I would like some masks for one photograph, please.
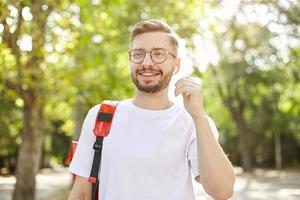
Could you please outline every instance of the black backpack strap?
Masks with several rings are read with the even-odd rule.
[[[97,199],[97,195],[98,185],[99,183],[98,176],[100,165],[102,151],[103,139],[105,137],[97,136],[96,135],[96,139],[93,146],[94,152],[94,156],[93,160],[92,167],[88,181],[92,183],[92,200]]]
[[[96,137],[96,139],[93,146],[94,152],[94,156],[93,160],[92,167],[88,181],[92,183],[92,200],[93,200],[97,199],[98,191],[98,183],[99,185],[98,175],[100,166],[102,150],[104,137],[106,137],[109,133],[113,118],[118,102],[114,101],[104,101],[100,106],[100,108],[95,122],[94,133]]]

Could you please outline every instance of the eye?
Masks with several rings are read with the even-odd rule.
[[[153,56],[157,57],[161,57],[165,56],[165,53],[163,51],[159,50],[157,51],[153,51]]]
[[[145,56],[144,55],[144,53],[142,52],[134,52],[133,51],[132,56],[137,58]]]

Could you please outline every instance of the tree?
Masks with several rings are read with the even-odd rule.
[[[4,47],[10,49],[10,53],[14,56],[15,63],[15,76],[11,78],[6,77],[3,81],[7,87],[15,91],[24,102],[23,113],[23,117],[22,140],[18,154],[16,176],[17,180],[13,196],[13,200],[31,200],[35,198],[35,176],[39,168],[42,147],[44,127],[44,113],[43,109],[45,104],[45,93],[43,79],[43,70],[41,67],[44,61],[43,47],[45,42],[44,33],[48,15],[50,14],[55,4],[60,2],[54,1],[49,2],[33,1],[24,1],[19,2],[5,2],[4,6],[10,8],[10,14],[6,13],[1,18],[1,23],[4,28],[2,38]],[[32,48],[28,54],[23,48],[22,50],[20,42],[25,37],[32,40]],[[31,15],[33,20],[29,23],[24,18],[25,12],[29,18]]]
[[[297,38],[297,27],[294,23],[298,21],[297,17],[293,14],[292,10],[299,10],[299,5],[289,2],[290,10],[285,10],[279,2],[251,1],[248,2],[240,2],[238,9],[230,16],[217,16],[210,20],[209,27],[214,36],[212,43],[216,46],[219,52],[220,59],[219,63],[210,65],[211,72],[215,80],[215,84],[224,105],[230,113],[235,124],[239,141],[239,148],[242,165],[245,171],[250,171],[252,167],[253,163],[259,164],[264,163],[269,165],[273,162],[280,167],[281,159],[281,137],[288,135],[282,125],[287,123],[287,119],[280,109],[281,98],[286,92],[285,88],[291,83],[292,78],[288,79],[290,71],[289,67],[296,65],[288,60],[296,57],[290,56],[285,52],[295,52],[292,47],[279,39],[283,37],[293,41],[300,41]],[[221,3],[215,2],[214,8],[220,8]],[[286,32],[278,31],[279,28],[288,30]],[[288,24],[285,19],[293,18]],[[260,19],[261,14],[265,19]],[[275,146],[275,152],[271,149]],[[295,86],[299,83],[291,84]]]
[[[90,106],[105,99],[119,99],[130,96],[133,91],[133,85],[127,84],[130,79],[128,71],[128,58],[127,54],[129,33],[128,27],[141,19],[154,17],[166,19],[176,25],[178,15],[183,17],[179,24],[183,26],[178,29],[185,36],[189,36],[197,25],[188,23],[197,19],[189,13],[197,6],[196,1],[188,1],[188,7],[181,3],[175,5],[173,1],[151,2],[147,3],[142,1],[104,1],[100,3],[82,0],[73,2],[65,1],[29,1],[14,2],[6,1],[1,5],[1,23],[4,28],[2,35],[3,49],[10,51],[8,56],[13,56],[14,63],[11,67],[1,70],[8,72],[14,76],[3,75],[3,80],[5,87],[15,91],[22,102],[23,114],[22,141],[18,155],[18,162],[16,175],[17,179],[14,194],[14,199],[34,199],[35,176],[39,167],[44,133],[47,129],[49,119],[63,120],[65,124],[70,123],[70,116],[68,111],[77,105],[77,115],[75,124],[81,124],[83,114]],[[61,30],[69,32],[70,41],[60,34]],[[27,40],[33,46],[24,48],[21,43]],[[70,17],[79,17],[79,26],[74,25],[74,20]],[[165,9],[165,15],[160,14],[161,8]],[[52,57],[59,61],[49,61]],[[76,127],[77,133],[81,127]]]

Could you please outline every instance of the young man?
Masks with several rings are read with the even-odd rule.
[[[99,177],[100,182],[99,196],[101,200],[194,200],[191,171],[195,180],[203,185],[206,192],[216,200],[224,200],[232,196],[235,177],[232,167],[217,140],[218,132],[212,120],[206,115],[204,107],[201,84],[190,77],[181,78],[176,84],[175,95],[183,95],[184,106],[171,102],[168,96],[168,87],[172,75],[178,72],[180,65],[180,60],[177,56],[178,43],[175,34],[167,24],[159,20],[147,20],[136,24],[131,34],[130,42],[129,61],[132,80],[137,88],[134,98],[120,102],[115,113],[109,136],[104,139]],[[69,200],[87,200],[91,198],[91,184],[87,181],[90,171],[94,152],[92,148],[95,138],[92,130],[99,108],[99,104],[90,110],[84,122],[81,135],[77,149],[69,170],[77,176]]]

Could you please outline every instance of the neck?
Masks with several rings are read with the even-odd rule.
[[[159,92],[155,93],[147,93],[137,90],[135,96],[133,100],[133,103],[137,106],[141,108],[149,109],[154,110],[161,110],[166,109],[172,106],[173,103],[169,100],[168,93],[167,94],[168,88],[166,88]]]

